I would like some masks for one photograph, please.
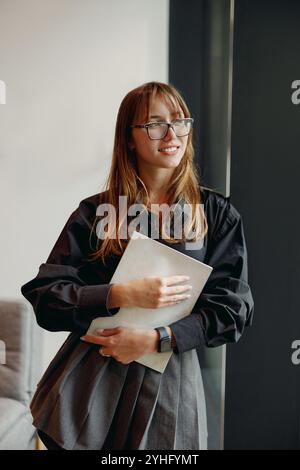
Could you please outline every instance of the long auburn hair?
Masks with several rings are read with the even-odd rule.
[[[152,81],[144,84],[130,91],[121,102],[117,117],[111,167],[105,186],[105,192],[99,193],[99,204],[105,203],[113,205],[116,211],[116,226],[115,231],[116,237],[110,237],[108,231],[105,239],[100,241],[99,245],[91,256],[93,260],[101,258],[105,264],[105,257],[111,253],[122,255],[129,240],[119,238],[118,228],[127,220],[127,214],[119,214],[119,195],[127,197],[128,207],[137,202],[137,196],[146,208],[151,206],[147,188],[138,174],[135,151],[130,149],[129,144],[131,137],[131,125],[143,119],[148,123],[150,102],[158,96],[174,112],[182,111],[185,117],[190,117],[190,112],[182,96],[174,86],[156,81]],[[192,140],[192,129],[188,138],[185,154],[180,163],[174,170],[171,183],[167,190],[168,199],[170,206],[182,197],[186,203],[191,205],[191,216],[188,234],[193,229],[193,236],[187,240],[195,241],[203,238],[207,232],[207,221],[202,206],[199,177],[194,161],[194,150]],[[168,239],[168,243],[175,244],[186,240],[185,233],[181,239],[170,238],[166,234],[164,224],[159,221],[160,229],[163,237]],[[91,233],[93,232],[97,218],[96,218]]]

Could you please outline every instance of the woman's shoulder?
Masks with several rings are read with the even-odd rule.
[[[80,201],[78,207],[75,212],[80,216],[84,218],[88,218],[88,220],[91,216],[93,219],[96,215],[96,212],[98,207],[101,203],[105,203],[107,199],[106,198],[108,191],[102,191],[104,192],[99,192],[85,198]]]
[[[219,233],[220,235],[230,227],[238,223],[241,218],[241,215],[231,202],[230,196],[225,196],[219,192],[213,189],[201,186],[200,191],[201,189],[202,202],[204,205],[204,210],[207,218],[208,226],[211,226],[213,234]]]
[[[207,187],[201,186],[200,189],[202,198],[202,202],[206,209],[219,212],[222,211],[228,212],[228,216],[233,217],[231,218],[236,218],[240,217],[240,214],[231,202],[230,196],[225,196],[221,193],[213,189]]]
[[[67,222],[68,226],[73,224],[83,226],[87,226],[90,228],[94,224],[97,212],[97,209],[100,204],[106,200],[107,191],[103,191],[105,192],[100,192],[89,196],[81,200],[71,214]]]
[[[200,190],[204,205],[205,204],[215,204],[220,206],[224,206],[229,202],[230,198],[225,196],[220,192],[219,192],[214,189],[208,187],[202,186],[200,186]]]

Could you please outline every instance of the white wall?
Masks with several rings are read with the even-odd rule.
[[[6,83],[6,105],[0,105],[0,179],[1,229],[0,233],[1,263],[0,298],[21,299],[20,286],[36,275],[40,264],[44,262],[68,217],[82,199],[101,190],[109,169],[116,113],[121,100],[130,89],[146,81],[153,80],[167,81],[168,17],[168,0],[67,0],[0,0],[0,79]],[[45,332],[43,363],[45,368],[67,334]]]

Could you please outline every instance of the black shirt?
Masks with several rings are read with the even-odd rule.
[[[247,253],[241,217],[228,198],[208,189],[201,188],[201,192],[208,225],[208,232],[203,241],[202,247],[195,250],[187,250],[185,242],[169,246],[213,267],[212,272],[190,315],[170,325],[176,339],[176,352],[183,352],[204,345],[212,347],[239,340],[246,326],[251,324],[253,312],[253,300],[248,283],[247,268]],[[91,262],[90,255],[95,247],[96,235],[92,229],[96,216],[96,210],[99,203],[99,193],[83,200],[67,221],[46,262],[42,264],[36,277],[22,286],[21,292],[32,305],[40,326],[51,331],[69,331],[81,334],[85,333],[93,319],[100,316],[110,316],[118,312],[119,308],[107,309],[107,302],[109,291],[112,286],[110,281],[121,257],[114,254],[109,255],[104,263],[100,260]],[[162,244],[168,241],[159,239]]]

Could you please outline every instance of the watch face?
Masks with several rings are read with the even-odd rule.
[[[171,345],[171,337],[165,337],[167,338],[162,338],[160,342],[160,351],[163,352],[171,351],[172,350]]]

